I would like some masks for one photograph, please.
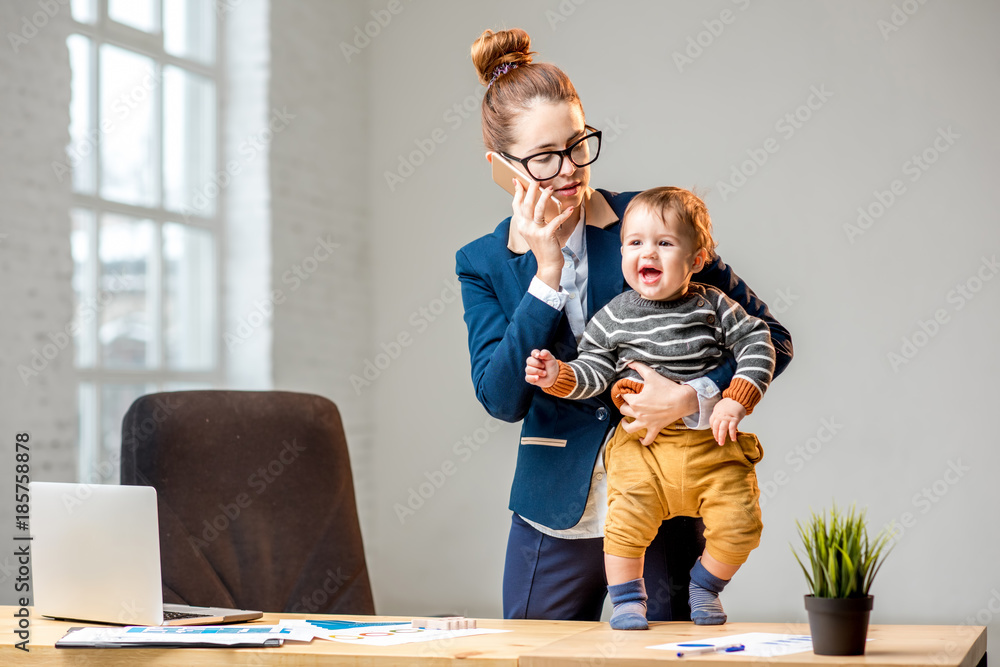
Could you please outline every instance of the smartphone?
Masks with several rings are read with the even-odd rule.
[[[497,153],[491,152],[492,177],[494,181],[512,195],[515,193],[515,187],[512,179],[516,178],[526,191],[532,179],[525,173],[519,164],[513,163]],[[561,213],[561,203],[550,195],[546,202],[543,215],[546,222],[550,221]]]

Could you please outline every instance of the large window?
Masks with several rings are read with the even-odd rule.
[[[117,481],[122,415],[137,396],[154,391],[212,387],[221,384],[219,256],[222,237],[220,184],[214,179],[219,161],[218,36],[214,2],[203,0],[72,0],[75,32],[67,39],[72,69],[71,138],[66,165],[53,165],[58,177],[72,178],[75,200],[72,221],[73,284],[76,302],[75,357],[79,375],[79,477],[86,482]]]

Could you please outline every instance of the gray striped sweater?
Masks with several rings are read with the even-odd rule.
[[[714,287],[692,282],[686,295],[674,301],[651,301],[630,290],[614,298],[590,320],[580,342],[578,359],[568,363],[561,363],[557,382],[545,392],[573,399],[585,399],[600,394],[614,381],[625,378],[641,381],[641,376],[626,365],[633,360],[643,362],[667,378],[681,382],[701,377],[721,364],[726,349],[732,350],[738,364],[733,381],[723,395],[741,402],[750,413],[767,388],[775,370],[775,354],[768,327],[763,320],[749,315],[742,306]]]

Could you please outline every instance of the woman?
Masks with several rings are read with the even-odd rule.
[[[503,590],[504,617],[599,621],[605,594],[602,536],[606,496],[602,449],[620,416],[608,397],[568,402],[548,395],[525,383],[525,360],[533,349],[549,348],[559,359],[575,359],[578,339],[588,318],[625,288],[620,259],[619,219],[634,193],[619,194],[590,188],[590,166],[600,153],[600,132],[586,125],[581,103],[568,76],[550,63],[533,63],[529,35],[517,29],[494,33],[487,29],[472,46],[472,59],[486,90],[482,106],[484,139],[487,149],[520,163],[534,180],[526,190],[517,184],[510,216],[491,233],[463,247],[457,255],[476,396],[492,416],[510,422],[523,421],[510,505],[513,515],[506,556]],[[620,413],[635,419],[626,430],[646,429],[645,445],[665,426],[682,417],[690,427],[705,421],[732,376],[734,364],[729,362],[706,377],[679,386],[638,363],[635,367],[646,382],[642,393],[631,395]],[[688,574],[703,546],[700,520],[678,518],[665,522],[645,556],[649,620],[687,620]],[[766,305],[716,256],[694,279],[720,288],[750,313],[767,321],[778,354],[776,375],[789,363],[792,349],[789,333],[769,314]],[[544,199],[551,194],[561,203],[562,214],[545,222]]]

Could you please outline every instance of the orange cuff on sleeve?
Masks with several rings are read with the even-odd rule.
[[[628,394],[641,392],[644,385],[640,381],[628,378],[624,378],[617,381],[613,386],[611,392],[611,397],[614,403],[619,410],[625,403],[623,395]]]
[[[577,386],[577,382],[575,373],[569,365],[561,361],[558,361],[558,374],[555,383],[550,387],[542,388],[545,393],[559,397],[567,397]]]
[[[745,407],[748,415],[752,412],[757,403],[761,400],[762,396],[759,390],[750,382],[742,378],[734,378],[731,384],[723,393],[723,397],[735,400]]]

